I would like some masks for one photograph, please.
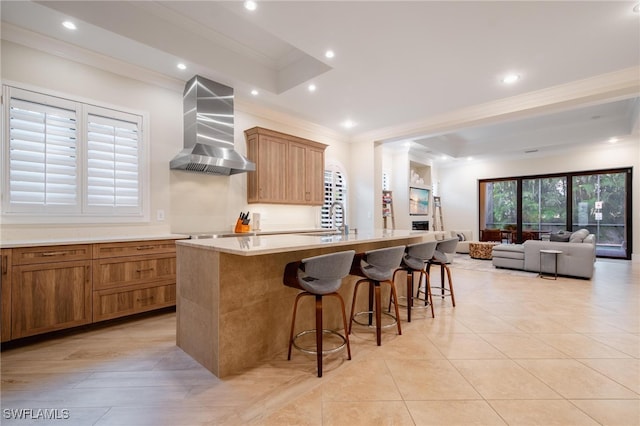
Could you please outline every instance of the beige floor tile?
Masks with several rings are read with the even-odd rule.
[[[361,426],[382,425],[413,426],[414,423],[404,402],[400,401],[351,402],[346,402],[332,401],[324,403],[323,410],[323,426],[343,426],[347,425],[356,426],[363,425]]]
[[[515,361],[567,399],[638,399],[638,394],[619,384],[613,380],[575,360],[517,360]]]
[[[94,426],[117,426],[130,425],[131,419],[135,419],[135,426],[198,426],[228,424],[228,425],[241,423],[234,423],[237,419],[235,410],[231,408],[222,408],[218,407],[214,410],[204,406],[200,408],[172,406],[170,407],[154,407],[152,410],[147,407],[120,407],[109,410]]]
[[[443,425],[476,426],[497,426],[506,424],[495,411],[486,401],[478,400],[472,400],[468,401],[407,401],[407,406],[417,426],[439,426]]]
[[[430,336],[431,341],[443,354],[448,359],[502,359],[507,357],[504,354],[488,343],[480,337],[474,334],[463,334],[461,335],[451,335],[439,337]]]
[[[387,364],[400,391],[404,400],[447,400],[481,399],[481,397],[461,374],[446,360],[417,360],[409,363],[401,360],[387,360]]]
[[[322,425],[322,412],[323,406],[322,395],[322,391],[319,387],[294,399],[289,403],[278,409],[272,413],[266,413],[254,419],[249,423],[253,425],[272,426],[292,425],[309,426]]]
[[[640,335],[629,333],[588,333],[587,336],[603,344],[607,345],[635,358],[640,358]]]
[[[538,426],[542,425],[547,426],[581,426],[598,425],[598,423],[582,411],[566,400],[537,400],[533,401],[501,400],[499,401],[488,401],[491,405],[506,422],[511,425],[525,426],[532,425]]]
[[[421,333],[406,333],[401,336],[398,336],[397,341],[392,345],[382,345],[375,356],[385,359],[443,359],[444,357],[435,345],[431,342],[427,336]]]
[[[540,340],[573,358],[628,358],[631,356],[612,347],[599,342],[585,335],[576,333],[552,334],[541,333],[536,335]]]
[[[457,369],[485,399],[561,399],[559,395],[542,382],[512,360],[452,360],[451,362]]]
[[[636,393],[640,395],[640,359],[582,359],[578,361],[597,371],[628,388]]]
[[[605,426],[636,426],[640,425],[640,401],[636,400],[572,400],[571,402],[599,423]]]
[[[325,381],[322,386],[324,401],[363,401],[402,400],[401,395],[387,366],[383,360],[366,360],[351,365],[343,370],[339,376],[333,377],[329,381]]]
[[[485,334],[479,334],[479,336],[510,358],[524,358],[528,359],[535,358],[567,358],[568,356],[537,338],[536,334],[520,333],[489,333]]]

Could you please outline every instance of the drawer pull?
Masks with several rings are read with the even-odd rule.
[[[136,301],[139,302],[149,301],[154,299],[154,296],[148,296],[150,297],[142,298],[137,298]]]
[[[155,247],[152,245],[145,245],[143,246],[139,246],[135,248],[138,250],[147,250],[152,249]]]
[[[136,270],[137,273],[149,271],[153,271],[154,269],[152,266],[151,268],[147,268],[139,269]]]
[[[2,274],[7,274],[8,268],[8,256],[2,256]]]
[[[44,252],[40,255],[45,256],[55,256],[64,255],[68,254],[68,252],[62,251],[58,251],[56,252]]]

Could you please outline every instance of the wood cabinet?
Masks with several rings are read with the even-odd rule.
[[[91,322],[91,274],[90,245],[73,245],[12,249],[11,305],[12,327],[11,338],[14,339],[85,324]]]
[[[95,244],[93,251],[94,255],[93,266],[93,321],[100,321],[169,306],[175,305],[176,265],[175,240],[163,240],[161,241]]]
[[[249,203],[294,204],[305,205],[322,205],[324,201],[324,153],[326,145],[309,140],[263,128],[256,127],[245,131],[247,143],[247,157],[256,163],[256,172],[248,174],[247,183],[247,198]]]
[[[11,339],[11,274],[12,270],[11,255],[11,249],[0,249],[0,296],[1,300],[0,307],[0,341],[4,342]]]
[[[34,335],[175,305],[176,295],[176,265],[175,240],[158,240],[32,247],[7,249],[1,249],[1,337],[3,341]]]

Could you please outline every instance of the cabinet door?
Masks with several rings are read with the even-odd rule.
[[[272,203],[282,203],[287,201],[287,157],[288,145],[287,141],[280,140],[267,136],[260,136],[258,139],[258,160],[257,164],[258,182],[258,198],[259,202]]]
[[[91,319],[91,272],[90,261],[84,261],[48,263],[29,265],[14,266],[12,278],[12,338],[18,338],[90,323]]]
[[[310,194],[308,188],[306,176],[307,159],[308,155],[306,146],[291,142],[289,145],[288,180],[288,197],[290,202],[296,204],[307,204],[310,200]]]
[[[117,287],[123,287],[162,281],[173,283],[176,281],[176,254],[168,254],[166,255],[160,255],[140,256],[124,258],[113,258],[94,260],[93,267],[93,285],[95,290]]]
[[[315,205],[324,205],[324,150],[321,150],[313,148],[307,148],[306,175],[307,193],[306,200],[308,204]]]
[[[2,249],[0,252],[0,265],[1,269],[0,280],[1,299],[0,314],[1,323],[0,332],[0,341],[4,342],[11,339],[11,249]]]

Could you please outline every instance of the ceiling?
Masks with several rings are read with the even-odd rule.
[[[24,29],[148,69],[176,80],[186,81],[196,73],[235,88],[235,98],[308,120],[349,137],[411,123],[474,106],[523,95],[607,73],[640,66],[640,14],[632,11],[636,1],[500,1],[494,2],[480,1],[258,1],[256,11],[247,11],[241,1],[1,1],[2,37],[11,40],[17,29]],[[523,156],[538,153],[547,154],[579,145],[603,143],[612,137],[638,144],[639,93],[633,93],[560,111],[483,125],[470,125],[440,133],[416,132],[393,141],[437,160],[495,155]],[[521,75],[518,82],[509,86],[500,81],[509,71]],[[79,29],[71,32],[60,25],[66,19],[72,19]],[[336,53],[330,60],[324,54],[328,48]],[[343,125],[347,119],[356,124],[347,130]],[[176,68],[178,61],[187,65],[186,71]],[[316,86],[314,93],[308,90],[309,83]]]

